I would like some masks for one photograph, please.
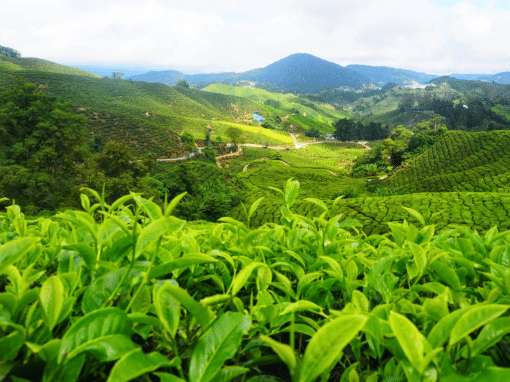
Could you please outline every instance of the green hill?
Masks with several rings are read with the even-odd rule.
[[[201,90],[209,92],[232,95],[248,99],[258,104],[270,107],[283,113],[288,113],[298,111],[300,117],[305,117],[309,119],[325,125],[329,125],[342,118],[348,118],[348,114],[340,110],[336,110],[333,106],[325,103],[314,102],[290,93],[285,94],[279,93],[273,93],[263,89],[251,88],[221,84],[212,84]],[[292,122],[298,124],[302,124],[306,130],[314,123],[301,118]],[[319,130],[322,130],[326,127],[322,126]]]
[[[67,74],[80,75],[96,78],[101,78],[97,75],[78,68],[74,68],[58,64],[47,60],[36,58],[8,57],[1,56],[0,59],[0,70],[4,69],[11,70],[36,70],[46,72]]]
[[[225,132],[232,124],[244,130],[246,139],[257,143],[282,144],[291,143],[290,137],[285,133],[281,137],[273,132],[259,127],[252,117],[252,113],[260,113],[271,116],[275,113],[264,106],[241,97],[204,92],[179,86],[171,87],[162,84],[104,78],[79,69],[70,68],[43,60],[35,59],[4,58],[0,59],[0,85],[7,86],[13,83],[17,76],[35,84],[40,88],[57,97],[70,101],[77,111],[87,116],[91,133],[106,140],[121,140],[127,142],[138,155],[149,151],[160,157],[168,157],[177,156],[181,148],[178,136],[185,131],[191,132],[196,139],[204,139],[208,127],[212,129],[214,135],[226,137]]]
[[[498,131],[470,133],[459,131],[451,131],[428,150],[418,157],[409,162],[406,167],[398,171],[384,182],[389,185],[395,187],[406,187],[409,192],[435,192],[458,191],[497,192],[510,192],[510,131]]]

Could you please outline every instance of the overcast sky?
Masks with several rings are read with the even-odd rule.
[[[0,12],[0,44],[18,50],[25,57],[36,57],[66,64],[124,64],[143,66],[155,65],[169,69],[210,72],[241,71],[262,67],[294,53],[308,53],[341,65],[360,64],[397,67],[434,74],[465,73],[495,73],[510,70],[510,1],[458,0],[261,0],[253,1],[223,0],[3,0]]]

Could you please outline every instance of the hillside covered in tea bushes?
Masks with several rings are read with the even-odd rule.
[[[474,191],[481,192],[510,192],[510,131],[481,132],[471,133],[456,131],[451,131],[428,150],[408,163],[385,181],[389,185],[399,187],[406,187],[409,192]]]

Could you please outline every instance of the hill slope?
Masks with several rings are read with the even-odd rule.
[[[174,157],[181,150],[178,135],[185,131],[189,131],[198,139],[204,139],[207,127],[211,127],[217,135],[224,135],[226,130],[232,125],[244,129],[247,138],[258,143],[281,144],[280,139],[265,135],[265,129],[257,128],[251,113],[273,114],[271,111],[244,98],[200,91],[179,86],[172,88],[162,84],[104,78],[73,68],[69,68],[43,60],[33,59],[1,59],[0,64],[0,86],[9,86],[17,76],[35,84],[40,88],[55,96],[70,101],[77,111],[88,117],[88,124],[92,134],[107,140],[118,140],[127,142],[138,155],[149,151],[160,157]],[[291,140],[287,133],[285,139]]]
[[[7,57],[2,56],[0,59],[0,67],[7,68],[14,70],[37,70],[46,72],[79,75],[96,78],[100,78],[100,76],[86,71],[82,69],[74,68],[62,65],[46,60],[35,58]]]
[[[407,166],[385,181],[388,185],[398,187],[405,187],[408,192],[435,192],[458,191],[497,192],[510,192],[510,131],[498,131],[470,133],[461,131],[451,131],[428,150],[420,156],[409,162]]]

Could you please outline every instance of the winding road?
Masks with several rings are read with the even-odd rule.
[[[199,153],[201,153],[204,148],[205,147],[195,148],[194,152],[190,153],[178,158],[160,159],[156,159],[156,161],[163,162],[170,162],[186,160],[191,158]],[[303,148],[310,144],[333,143],[342,143],[338,141],[337,142],[327,141],[326,140],[313,142],[298,143],[295,135],[289,132],[289,134],[292,138],[294,143],[294,149],[298,149]],[[271,149],[276,150],[284,150],[291,149],[291,147],[272,146],[268,146],[257,144],[249,144],[238,144],[239,147],[255,147]],[[370,150],[371,148],[365,144],[368,142],[361,142],[348,141],[348,143],[357,143],[363,145],[366,149]],[[226,146],[230,147],[234,144],[230,143],[227,143]]]

